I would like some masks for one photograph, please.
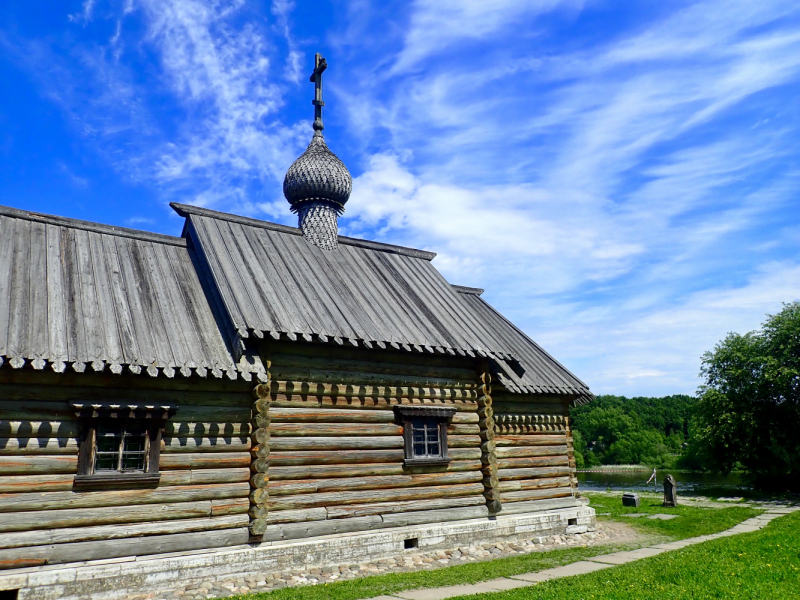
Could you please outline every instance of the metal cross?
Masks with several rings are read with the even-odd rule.
[[[315,107],[315,119],[313,125],[314,131],[322,131],[324,128],[322,118],[322,108],[324,105],[322,87],[322,74],[327,67],[327,62],[318,52],[315,56],[315,68],[310,78],[311,82],[315,83],[315,98],[312,103]]]

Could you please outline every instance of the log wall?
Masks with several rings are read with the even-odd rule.
[[[2,368],[0,372],[0,568],[8,568],[235,545],[248,542],[250,475],[252,384],[227,382],[93,374],[73,375]],[[163,424],[159,479],[157,487],[83,491],[72,486],[78,463],[78,437],[81,425],[69,400],[161,402],[178,405],[177,413]]]
[[[518,395],[496,390],[494,394],[494,420],[497,469],[501,501],[504,512],[514,513],[527,505],[518,503],[571,497],[576,494],[577,483],[569,419],[568,403],[562,398]]]
[[[386,351],[378,352],[300,344],[273,344],[265,357],[270,373],[270,383],[258,387],[257,409],[261,425],[268,423],[268,432],[253,449],[251,530],[265,541],[296,539],[305,537],[487,516],[478,407],[480,378],[474,362],[464,358],[410,355]],[[454,407],[457,411],[448,427],[449,465],[406,468],[403,464],[403,427],[395,422],[393,405],[412,404]]]

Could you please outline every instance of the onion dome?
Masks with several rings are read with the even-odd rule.
[[[330,202],[338,212],[342,212],[352,190],[352,177],[344,164],[327,146],[321,131],[317,130],[305,152],[292,164],[286,174],[283,185],[284,195],[290,204],[292,212],[297,212],[304,203],[313,202]]]

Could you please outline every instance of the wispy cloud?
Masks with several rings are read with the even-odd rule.
[[[485,28],[509,47],[488,49],[495,58],[535,44],[513,44],[514,21],[533,4],[512,3],[493,7],[492,17],[472,30],[467,17],[463,36],[432,25],[438,9],[418,4],[396,64],[405,68],[425,59],[425,70],[409,75],[388,99],[375,100],[381,86],[366,85],[351,112],[358,128],[372,141],[388,140],[355,183],[349,226],[353,231],[376,229],[385,239],[431,246],[440,253],[437,264],[454,281],[488,288],[487,297],[549,347],[601,391],[693,390],[701,353],[730,329],[755,328],[764,312],[799,293],[769,277],[771,299],[746,312],[712,302],[721,294],[743,301],[752,292],[767,256],[753,258],[745,248],[765,243],[778,214],[786,218],[797,205],[798,178],[787,161],[797,143],[798,122],[764,122],[783,107],[764,93],[797,82],[800,65],[800,26],[795,5],[779,1],[726,9],[723,2],[694,3],[625,35],[575,51],[553,49],[503,61],[477,61],[472,68],[456,68],[459,59],[447,50],[453,36],[480,38]],[[670,331],[657,332],[673,311],[681,316]],[[710,303],[706,309],[688,310],[686,298]],[[557,8],[555,2],[535,5],[540,12]],[[425,31],[424,43],[413,37]],[[794,274],[791,262],[781,268]],[[669,352],[660,342],[670,338]]]

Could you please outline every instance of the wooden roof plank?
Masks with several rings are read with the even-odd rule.
[[[47,267],[47,236],[46,225],[39,223],[32,223],[31,228],[30,273],[29,303],[30,311],[30,318],[28,324],[28,346],[26,354],[38,361],[34,368],[42,368],[45,360],[49,357],[48,312]]]
[[[149,366],[155,364],[158,352],[147,312],[150,304],[142,297],[147,295],[147,283],[141,280],[134,265],[133,251],[135,240],[123,238],[116,238],[117,251],[127,302],[134,327],[135,337],[140,361],[136,366]]]
[[[109,268],[107,264],[107,253],[103,240],[104,235],[94,232],[88,232],[88,239],[91,252],[96,293],[99,311],[102,316],[102,327],[104,334],[104,350],[101,357],[108,363],[119,365],[124,363],[124,354],[120,337],[116,303],[111,288],[111,284],[109,280]]]
[[[8,330],[10,317],[11,289],[11,273],[13,262],[13,251],[16,237],[15,232],[17,221],[8,217],[0,215],[0,357],[7,355]]]
[[[104,354],[104,321],[108,315],[101,315],[100,308],[97,297],[97,288],[89,243],[89,233],[85,230],[75,230],[76,264],[81,294],[82,317],[84,324],[88,362],[93,363],[100,363]]]
[[[105,265],[109,282],[109,290],[114,303],[117,328],[124,364],[133,365],[139,365],[146,364],[139,349],[134,320],[126,289],[119,256],[119,249],[113,236],[102,236],[101,241],[104,247]]]
[[[65,304],[65,294],[61,261],[61,227],[49,223],[46,227],[47,293],[47,302],[48,306],[47,317],[49,360],[55,363],[67,363],[68,357]]]
[[[29,293],[30,279],[30,264],[31,226],[30,222],[19,222],[14,240],[14,247],[13,262],[11,274],[11,287],[10,302],[11,312],[9,321],[7,354],[11,357],[24,357],[27,349],[30,312],[30,297]]]

